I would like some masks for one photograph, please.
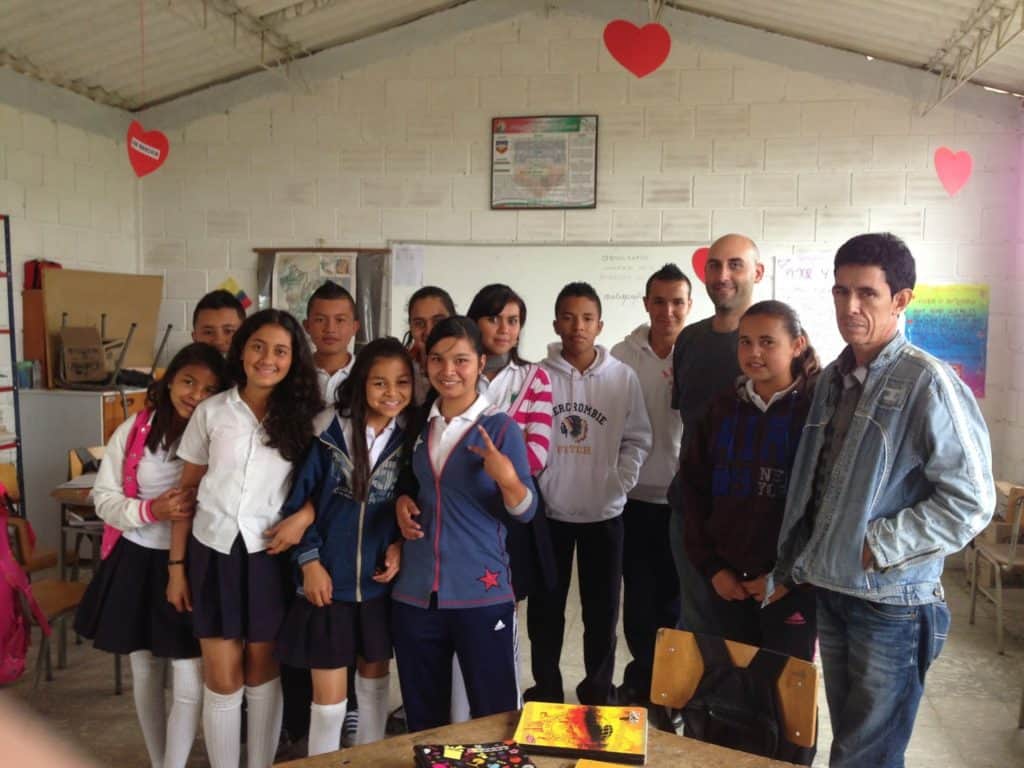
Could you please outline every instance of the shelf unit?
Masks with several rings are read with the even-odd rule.
[[[26,516],[25,489],[21,436],[22,432],[19,391],[17,385],[17,346],[15,330],[15,314],[10,216],[0,214],[3,232],[4,257],[0,277],[5,287],[7,313],[6,322],[0,330],[0,335],[7,337],[8,344],[11,380],[9,385],[0,386],[0,396],[11,396],[14,422],[14,433],[0,433],[0,451],[14,450],[15,456],[16,478],[21,497],[18,507],[18,515]]]

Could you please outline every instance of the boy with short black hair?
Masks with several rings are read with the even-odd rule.
[[[633,659],[626,666],[618,696],[620,704],[644,704],[648,701],[656,635],[658,627],[675,627],[679,617],[679,583],[669,536],[671,510],[666,499],[666,491],[677,469],[683,426],[671,409],[673,378],[673,349],[692,306],[690,281],[677,265],[668,263],[652,274],[646,282],[643,304],[650,321],[639,326],[611,349],[611,355],[629,366],[637,374],[652,429],[652,448],[641,470],[637,485],[629,493],[623,514],[624,530],[623,561],[623,632]]]
[[[192,322],[193,326],[192,341],[206,343],[216,348],[221,354],[226,356],[234,334],[246,318],[245,308],[239,299],[227,290],[217,289],[204,295],[197,304],[193,312]]]
[[[306,317],[303,324],[315,347],[314,360],[323,398],[328,407],[333,407],[337,390],[349,374],[354,357],[348,348],[360,327],[355,299],[347,289],[331,281],[326,281],[313,292],[308,301]]]
[[[535,686],[524,694],[525,699],[561,702],[564,698],[559,666],[574,549],[578,559],[579,585],[583,610],[585,679],[575,688],[580,703],[595,705],[614,703],[613,676],[622,569],[623,507],[651,447],[651,430],[639,383],[633,371],[594,343],[602,328],[600,298],[589,283],[570,283],[563,288],[556,299],[554,329],[562,341],[550,345],[548,357],[542,364],[553,382],[553,439],[547,467],[539,476],[539,486],[546,505],[556,563],[555,590],[537,592],[528,600],[528,629],[532,646],[532,664]]]

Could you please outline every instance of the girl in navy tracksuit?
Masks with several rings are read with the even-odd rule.
[[[410,354],[396,338],[380,338],[362,348],[338,394],[337,409],[326,410],[314,423],[318,437],[295,481],[282,513],[289,516],[312,498],[316,517],[295,549],[295,559],[301,569],[298,592],[278,635],[277,656],[284,664],[312,670],[313,694],[309,735],[309,755],[337,751],[346,708],[347,668],[357,663],[358,673],[354,682],[361,704],[355,744],[363,744],[382,739],[385,732],[391,649],[389,583],[397,573],[401,550],[394,508],[399,471],[406,452],[403,412],[413,398],[413,368]]]
[[[457,656],[465,680],[472,716],[479,717],[517,708],[518,690],[513,644],[514,603],[504,521],[529,522],[537,505],[523,433],[513,420],[476,391],[485,360],[479,331],[474,321],[458,316],[439,321],[426,339],[425,352],[431,392],[425,405],[426,420],[413,449],[412,469],[419,487],[416,500],[418,529],[405,541],[402,566],[393,591],[393,638],[408,726],[412,732],[442,725],[449,720],[453,652]]]
[[[816,637],[815,598],[811,589],[780,587],[763,608],[766,576],[773,568],[784,509],[788,480],[811,399],[811,388],[818,371],[818,361],[795,312],[783,302],[763,301],[749,308],[739,323],[738,361],[743,374],[732,389],[716,398],[699,424],[681,466],[681,488],[685,499],[686,549],[690,561],[710,581],[715,617],[725,637],[811,661]]]

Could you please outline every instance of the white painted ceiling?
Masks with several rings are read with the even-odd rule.
[[[63,87],[103,104],[135,111],[267,68],[273,68],[329,48],[365,38],[459,6],[495,0],[0,0],[0,64],[38,79]],[[1020,0],[667,0],[668,6],[922,69],[978,8],[1015,7]],[[1024,34],[995,56],[973,80],[1010,91],[1024,92]],[[622,0],[623,16],[636,17],[637,1]],[[505,0],[514,8],[521,0]]]

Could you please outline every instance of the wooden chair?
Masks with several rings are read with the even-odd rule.
[[[66,658],[67,622],[79,605],[86,589],[86,585],[80,582],[55,579],[44,579],[31,582],[32,593],[51,627],[58,627],[58,669],[66,668]],[[19,518],[8,518],[8,534],[15,560],[24,568],[31,557],[31,550],[24,546],[29,540],[25,519]],[[41,633],[41,643],[36,664],[34,687],[38,686],[39,680],[45,668],[47,682],[53,680],[50,653],[50,638],[40,625]]]
[[[102,533],[101,529],[80,529],[75,532],[73,548],[66,557],[72,568],[72,580],[78,580],[80,572],[81,554],[81,546],[87,538],[90,543],[90,567],[94,570],[98,565]],[[83,449],[71,449],[68,453],[68,479],[73,480],[83,474],[85,465],[83,458],[88,459],[102,460],[105,453],[105,446],[94,446]],[[76,512],[84,516],[94,516],[95,510],[91,504],[78,507],[68,504],[63,504],[61,518],[62,530],[67,523],[68,512]],[[63,529],[61,535],[61,546],[65,548]]]
[[[1006,521],[1010,523],[1008,541],[996,542],[976,538],[971,575],[971,597],[969,623],[973,625],[975,621],[977,596],[979,592],[996,606],[996,619],[997,649],[1000,654],[1005,653],[1004,626],[1003,576],[1017,570],[1024,570],[1024,549],[1019,547],[1022,519],[1024,515],[1024,487],[1014,487],[1009,491],[1006,509]],[[979,585],[979,574],[980,566],[982,562],[991,564],[994,582],[994,590]]]
[[[695,694],[706,669],[695,636],[690,632],[661,627],[657,633],[650,700],[653,704],[679,710],[687,705]],[[811,662],[789,657],[777,683],[777,698],[781,719],[782,734],[786,740],[800,747],[813,747],[816,742],[817,716],[817,671]],[[726,647],[735,666],[746,668],[760,648],[752,645],[726,640]]]

